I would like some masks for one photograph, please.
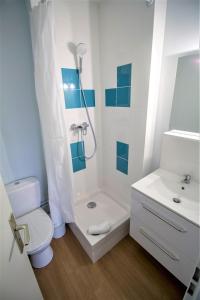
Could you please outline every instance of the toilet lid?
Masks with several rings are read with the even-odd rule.
[[[52,222],[50,218],[44,210],[40,208],[37,209],[21,217],[17,218],[17,224],[28,224],[29,231],[30,237],[30,241],[28,245],[26,247],[27,253],[30,255],[35,253],[39,251],[49,245],[52,239],[53,235],[53,226]],[[22,240],[23,238],[23,232],[22,234]]]

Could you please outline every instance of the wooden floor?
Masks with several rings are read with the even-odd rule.
[[[53,240],[52,245],[54,252],[54,257],[52,262],[45,268],[35,270],[35,274],[42,292],[45,300],[57,300],[61,299],[72,300],[126,300],[146,300],[157,299],[162,300],[173,299],[177,300],[182,299],[185,289],[183,285],[177,280],[132,239],[128,236],[124,239],[107,254],[95,264],[92,263],[71,231],[68,230],[66,235],[62,238]]]

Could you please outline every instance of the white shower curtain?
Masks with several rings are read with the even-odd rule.
[[[58,78],[58,69],[56,64],[55,49],[54,26],[53,1],[47,1],[39,4],[30,10],[30,22],[34,62],[35,82],[36,94],[40,117],[46,166],[48,181],[48,186],[49,202],[51,215],[54,225],[54,237],[58,237],[63,235],[65,231],[65,223],[69,223],[74,221],[73,208],[73,202],[71,172],[71,165],[69,161],[69,151],[67,141],[66,131],[64,119],[64,105]]]

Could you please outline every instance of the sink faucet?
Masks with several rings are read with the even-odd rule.
[[[182,182],[188,184],[190,184],[191,180],[191,175],[187,174],[183,176],[185,177],[184,178]]]

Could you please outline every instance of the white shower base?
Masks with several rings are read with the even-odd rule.
[[[95,262],[108,252],[113,247],[123,238],[128,234],[129,230],[129,219],[130,215],[128,211],[104,193],[101,192],[91,197],[81,201],[75,205],[75,223],[71,223],[70,227],[73,232],[86,252],[93,262]],[[97,235],[95,236],[87,234],[87,230],[90,225],[99,224],[105,221],[110,221],[112,228],[110,232],[106,234]],[[91,201],[95,201],[97,205],[96,207],[91,209],[87,207],[87,203]]]

